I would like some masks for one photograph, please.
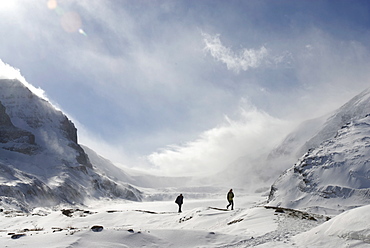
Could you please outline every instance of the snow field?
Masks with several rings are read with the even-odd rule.
[[[301,212],[289,211],[276,212],[275,209],[267,209],[262,206],[265,196],[255,195],[244,195],[236,198],[234,211],[228,211],[222,210],[227,203],[225,199],[213,198],[198,200],[185,199],[182,213],[177,213],[177,205],[172,201],[139,202],[119,201],[100,201],[94,202],[88,207],[63,212],[70,213],[71,218],[67,216],[60,210],[35,209],[34,214],[10,213],[4,211],[0,213],[0,239],[1,247],[55,248],[104,247],[160,247],[164,248],[177,247],[191,248],[196,247],[210,248],[221,247],[256,247],[260,248],[273,247],[278,247],[282,248],[291,247],[301,248],[306,247],[370,247],[370,227],[367,222],[370,216],[370,206],[365,206],[348,211],[335,217],[328,221],[324,217],[313,220],[302,218]],[[103,230],[95,232],[90,228],[96,225],[102,226]],[[12,234],[24,234],[24,236],[12,238]]]
[[[234,211],[226,211],[211,209],[210,206],[221,208],[227,204],[226,200],[219,199],[199,200],[185,200],[183,213],[177,213],[177,206],[173,201],[151,202],[127,202],[105,201],[106,205],[102,206],[102,202],[97,202],[97,206],[73,212],[72,218],[62,214],[62,211],[51,211],[44,215],[21,215],[1,213],[0,218],[0,241],[6,247],[91,247],[97,244],[101,247],[220,247],[231,244],[235,244],[244,239],[249,239],[251,235],[258,236],[276,228],[275,217],[272,210],[267,210],[261,207],[255,208],[249,208],[262,197],[251,197],[247,199],[239,199],[239,205],[245,204],[242,209],[237,207]],[[92,232],[91,227],[98,224],[105,228],[100,232]],[[27,234],[17,239],[12,239],[10,233],[22,233]]]

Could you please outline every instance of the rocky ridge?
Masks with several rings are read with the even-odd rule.
[[[77,130],[74,125],[61,111],[57,110],[47,101],[33,94],[27,87],[17,80],[1,79],[0,85],[0,205],[4,208],[14,207],[25,211],[38,206],[54,206],[60,204],[82,204],[88,198],[106,198],[115,197],[132,200],[141,200],[141,192],[124,182],[116,181],[109,177],[98,172],[83,149],[78,143]]]

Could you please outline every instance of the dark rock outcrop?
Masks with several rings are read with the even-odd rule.
[[[21,129],[14,126],[10,118],[6,112],[6,107],[0,102],[0,143],[7,144],[3,146],[3,148],[9,150],[18,152],[26,154],[32,154],[37,148],[35,141],[35,136],[30,132]]]

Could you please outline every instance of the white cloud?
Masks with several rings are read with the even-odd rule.
[[[219,35],[212,36],[208,34],[204,33],[203,34],[205,45],[205,50],[209,52],[215,59],[222,62],[226,64],[227,68],[234,71],[238,73],[240,70],[246,71],[251,68],[256,68],[260,66],[266,59],[269,53],[267,49],[263,46],[259,49],[244,49],[238,54],[234,52],[229,48],[224,46],[221,42]]]
[[[251,159],[257,158],[274,146],[286,133],[280,130],[290,130],[285,128],[288,123],[273,117],[252,107],[247,110],[243,108],[240,111],[238,120],[232,119],[226,116],[223,124],[219,126],[204,132],[194,141],[189,142],[183,145],[178,145],[170,146],[160,151],[151,154],[148,158],[151,162],[164,173],[171,175],[186,176],[203,176],[215,173],[224,169],[238,158],[244,156],[250,156]]]

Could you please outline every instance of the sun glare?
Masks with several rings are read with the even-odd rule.
[[[18,2],[17,0],[0,0],[0,11],[13,11],[17,8]]]

